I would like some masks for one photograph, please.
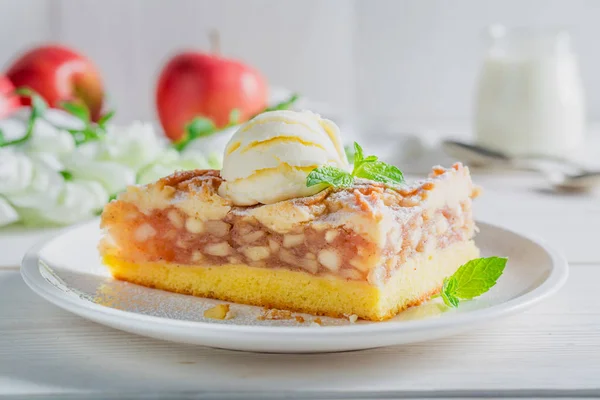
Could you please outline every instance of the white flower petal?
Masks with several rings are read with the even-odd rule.
[[[64,225],[74,223],[94,217],[96,214],[108,201],[109,196],[105,189],[97,182],[81,181],[75,180],[71,182],[66,182],[56,202],[49,208],[45,210],[33,209],[19,209],[23,222],[27,225]]]
[[[34,164],[30,158],[21,153],[16,152],[11,148],[2,148],[0,151],[0,194],[8,194],[20,192],[26,189],[30,184],[33,178]]]
[[[57,170],[52,169],[49,165],[42,161],[34,161],[33,177],[29,185],[21,191],[4,195],[16,208],[30,208],[42,210],[50,208],[56,201],[64,186],[64,180]]]
[[[94,181],[98,182],[112,195],[120,192],[130,185],[135,184],[136,176],[135,171],[128,167],[115,162],[103,161],[95,161],[78,160],[65,163],[65,168],[72,173],[73,177],[77,179]]]
[[[43,152],[57,154],[64,154],[72,152],[75,148],[75,142],[73,136],[67,131],[57,129],[44,120],[36,120],[32,136],[24,145],[25,152]]]
[[[143,167],[148,165],[157,160],[164,150],[164,145],[154,130],[153,126],[148,123],[137,122],[125,127],[113,126],[109,126],[106,136],[100,141],[96,159],[104,161],[115,161],[130,167],[137,172]]]

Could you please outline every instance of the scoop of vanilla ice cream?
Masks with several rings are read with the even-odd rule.
[[[235,205],[271,204],[279,201],[312,195],[322,190],[321,185],[306,187],[306,178],[314,168],[327,164],[348,170],[349,166],[340,137],[339,128],[331,121],[322,118],[318,115],[308,111],[299,112],[286,110],[278,110],[261,114],[241,126],[228,143],[225,149],[221,175],[225,180],[219,189],[219,194],[233,201]]]

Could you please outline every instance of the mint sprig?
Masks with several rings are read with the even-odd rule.
[[[377,156],[371,155],[365,157],[362,147],[358,143],[354,142],[354,166],[351,173],[340,168],[329,165],[318,167],[311,171],[307,177],[306,185],[309,187],[319,184],[325,184],[335,187],[351,187],[356,177],[367,179],[391,185],[395,184],[399,184],[404,181],[403,174],[397,167],[378,160]]]
[[[444,279],[442,288],[440,295],[447,306],[454,308],[458,307],[461,300],[469,300],[479,296],[486,292],[495,285],[498,279],[502,274],[505,268],[507,262],[507,258],[497,257],[487,257],[474,259],[461,266],[452,276]]]
[[[354,177],[348,172],[336,167],[327,165],[315,169],[307,176],[307,187],[309,187],[320,184],[325,184],[336,187],[350,187],[353,183]]]

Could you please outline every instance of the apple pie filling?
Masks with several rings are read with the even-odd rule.
[[[273,219],[293,219],[293,214],[272,215],[270,219],[259,220],[251,211],[258,207],[227,207],[220,219],[207,219],[207,213],[195,214],[175,201],[152,207],[140,207],[143,202],[114,201],[106,208],[102,223],[108,234],[103,241],[104,253],[132,262],[166,262],[185,265],[212,266],[239,264],[269,268],[284,268],[303,271],[316,275],[333,275],[353,280],[366,280],[373,284],[382,284],[409,258],[418,253],[429,253],[446,247],[456,242],[469,240],[473,236],[474,225],[471,213],[471,197],[465,197],[455,204],[438,207],[426,207],[422,200],[416,205],[386,204],[386,194],[395,198],[400,196],[395,193],[390,195],[385,189],[364,191],[358,189],[315,195],[308,205],[310,220],[288,225],[272,223]],[[344,220],[345,210],[364,217],[365,224],[377,227],[378,235],[358,230],[359,223],[349,224]],[[219,196],[212,192],[219,183],[215,175],[203,174],[203,180],[195,183],[201,187],[209,187],[209,196]],[[187,180],[170,183],[176,188]],[[382,207],[388,213],[380,213]]]

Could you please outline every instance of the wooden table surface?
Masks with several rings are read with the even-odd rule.
[[[35,394],[53,398],[184,398],[207,397],[230,398],[275,398],[285,394],[288,398],[312,398],[479,397],[600,397],[600,252],[600,195],[554,195],[544,190],[542,182],[526,175],[512,176],[494,174],[475,177],[485,188],[485,195],[477,201],[475,212],[478,218],[541,237],[566,253],[572,270],[567,284],[557,295],[523,314],[496,321],[465,334],[431,342],[346,353],[302,355],[273,355],[236,352],[169,343],[128,334],[90,322],[51,305],[30,291],[22,281],[17,268],[0,270],[0,394],[11,394],[29,398]]]

